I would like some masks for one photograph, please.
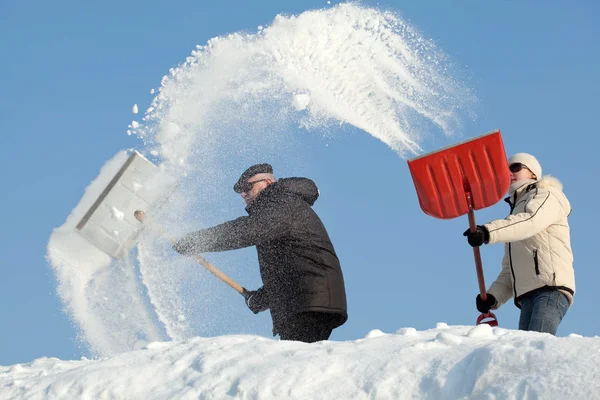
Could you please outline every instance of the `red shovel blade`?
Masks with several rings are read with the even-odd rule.
[[[487,313],[482,313],[477,319],[477,325],[483,324],[487,324],[493,327],[494,327],[498,326],[498,322],[496,316],[491,311]],[[488,319],[490,320],[485,320]]]
[[[467,191],[471,193],[474,211],[480,209],[491,206],[501,200],[508,190],[510,183],[510,175],[505,151],[500,130],[492,132],[458,144],[448,148],[409,160],[408,164],[414,183],[421,208],[428,215],[442,219],[451,219],[469,213],[469,208],[466,195]]]

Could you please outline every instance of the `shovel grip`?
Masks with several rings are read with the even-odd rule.
[[[487,313],[482,313],[477,319],[476,324],[478,325],[483,324],[487,324],[493,327],[494,327],[498,326],[498,322],[496,316],[491,311]]]

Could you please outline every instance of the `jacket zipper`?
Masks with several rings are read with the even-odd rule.
[[[534,250],[534,262],[536,275],[540,275],[539,267],[538,256],[538,252],[537,250],[538,249]]]
[[[513,288],[514,296],[515,302],[517,298],[516,283],[516,277],[514,271],[512,260],[512,249],[510,241],[508,244],[509,258],[510,267],[513,281]],[[512,203],[510,197],[506,198],[505,201],[509,204],[510,208],[510,213],[511,215],[515,207],[514,203],[516,203],[516,199],[517,197],[515,192],[514,197]]]
[[[512,259],[511,243],[509,241],[508,245],[509,255],[509,260],[511,271],[512,276],[513,280],[513,286],[514,298],[516,301],[517,296],[516,285],[516,279],[513,266]]]

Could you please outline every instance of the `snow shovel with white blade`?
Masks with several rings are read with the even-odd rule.
[[[108,182],[105,187],[84,214],[75,227],[79,234],[92,243],[105,253],[116,259],[123,258],[134,245],[142,226],[134,217],[134,211],[138,209],[155,210],[165,202],[175,186],[175,180],[141,154],[134,150],[128,155],[124,152],[115,158],[114,162],[124,161],[114,176],[108,176],[101,174],[97,179]]]
[[[476,225],[474,211],[494,205],[505,196],[510,184],[510,176],[507,159],[500,131],[497,130],[444,149],[408,160],[409,169],[413,179],[421,209],[428,215],[440,219],[451,219],[468,213],[470,231],[475,233]],[[481,299],[485,301],[487,297],[479,246],[473,248]],[[491,312],[481,314],[477,319],[477,324],[499,325],[496,316]]]
[[[202,257],[196,254],[194,257],[198,263],[222,281],[242,295],[248,302],[251,293],[230,278]],[[176,243],[176,239],[170,236],[163,228],[152,221],[149,218],[142,210],[137,210],[133,213],[135,218],[142,223],[147,224],[150,228],[158,233],[162,237],[168,240],[172,244]]]

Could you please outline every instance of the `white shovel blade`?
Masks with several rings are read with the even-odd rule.
[[[142,225],[134,216],[135,210],[149,210],[164,198],[174,184],[174,180],[161,172],[159,168],[136,151],[134,151],[76,226],[76,228],[83,236],[102,250],[113,257],[118,258],[132,247]]]

